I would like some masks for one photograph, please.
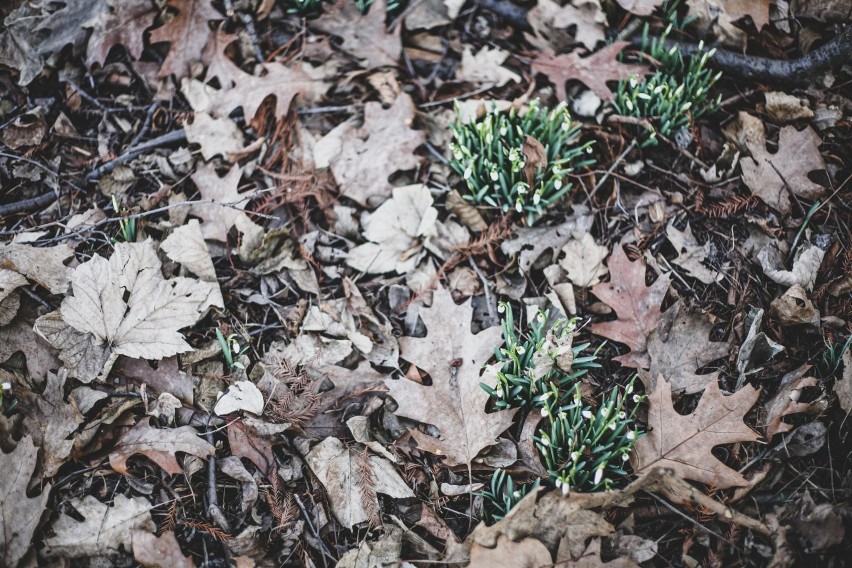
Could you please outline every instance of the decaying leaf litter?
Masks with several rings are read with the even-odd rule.
[[[849,1],[543,0],[528,5],[501,0],[348,1],[69,0],[4,4],[0,41],[0,363],[1,565],[262,566],[493,565],[502,566],[745,566],[846,565],[850,494],[848,414],[852,409],[850,194]]]

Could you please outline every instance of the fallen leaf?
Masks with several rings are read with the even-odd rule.
[[[395,271],[399,274],[405,274],[414,269],[425,253],[422,246],[422,238],[434,233],[438,212],[432,205],[434,200],[427,186],[420,184],[394,188],[392,197],[386,201],[362,223],[364,238],[371,242],[359,245],[351,250],[346,263],[360,272],[378,274]]]
[[[198,436],[197,430],[190,426],[185,426],[161,429],[152,427],[150,418],[144,418],[120,438],[114,449],[109,455],[110,466],[120,474],[127,475],[127,459],[136,454],[143,455],[159,465],[168,475],[175,475],[184,472],[176,458],[176,452],[183,452],[201,458],[206,458],[215,454],[215,448],[210,444]]]
[[[475,54],[469,46],[465,46],[460,64],[456,71],[456,79],[485,86],[500,87],[511,81],[517,83],[521,80],[520,76],[501,65],[508,59],[509,53],[498,48],[490,48],[486,45]]]
[[[593,538],[579,557],[575,558],[562,558],[559,553],[561,550],[557,552],[557,561],[554,565],[554,568],[639,568],[639,564],[630,558],[624,557],[619,557],[604,563],[601,557],[601,538]]]
[[[368,14],[361,14],[353,2],[338,2],[325,6],[323,16],[312,21],[310,27],[324,33],[336,35],[342,39],[341,49],[360,60],[362,67],[369,69],[385,66],[393,66],[397,64],[402,48],[400,32],[402,27],[397,25],[393,31],[388,31],[385,24],[387,12],[387,0],[377,0],[371,4]]]
[[[746,16],[750,16],[758,31],[769,23],[770,13],[769,15],[771,1],[765,0],[709,0],[710,7],[716,11],[726,14],[733,22]],[[697,0],[687,0],[690,10],[689,15],[693,14]],[[636,0],[640,2],[648,1],[650,0]],[[633,0],[624,0],[628,2]]]
[[[70,504],[84,520],[80,521],[67,514],[61,515],[52,527],[54,536],[45,539],[45,547],[41,552],[48,558],[78,558],[104,556],[116,556],[123,550],[130,553],[132,545],[132,530],[137,529],[152,533],[156,528],[150,513],[151,505],[148,501],[140,497],[129,498],[116,492],[112,506],[100,502],[92,495],[70,500]]]
[[[487,548],[475,543],[471,546],[469,568],[537,568],[554,564],[551,554],[541,541],[534,538],[527,538],[515,543],[504,535],[499,535],[495,548]]]
[[[24,426],[25,430],[32,438],[33,443],[42,449],[43,456],[39,475],[48,478],[53,477],[67,460],[73,448],[74,442],[72,435],[84,420],[74,401],[66,403],[64,397],[64,390],[67,374],[62,368],[57,374],[49,373],[46,378],[44,392],[40,395],[24,390],[18,393],[22,413],[25,417]]]
[[[15,451],[7,454],[0,451],[0,469],[3,473],[3,482],[0,488],[0,549],[0,564],[13,568],[25,557],[33,542],[33,537],[41,518],[50,494],[50,483],[43,486],[39,495],[32,497],[27,496],[30,479],[36,466],[38,450],[29,436],[25,436],[18,441]]]
[[[811,365],[805,365],[788,373],[781,379],[778,392],[773,397],[766,406],[766,417],[765,438],[770,441],[775,434],[791,431],[794,426],[782,421],[783,417],[793,414],[807,412],[811,407],[811,403],[799,402],[801,395],[801,389],[809,387],[816,387],[820,385],[820,381],[813,377],[805,376]]]
[[[202,156],[206,162],[218,155],[228,159],[230,153],[238,153],[243,150],[245,144],[242,130],[228,117],[214,118],[209,114],[204,112],[196,112],[191,123],[185,123],[184,128],[188,142],[199,145]]]
[[[179,263],[202,280],[211,284],[214,289],[211,295],[208,305],[204,305],[199,308],[202,312],[209,306],[224,308],[224,304],[212,259],[198,221],[192,218],[187,224],[176,228],[160,245],[161,250],[172,260]]]
[[[58,9],[40,21],[33,31],[37,33],[47,31],[48,35],[42,40],[38,42],[38,52],[47,58],[59,52],[68,44],[74,44],[85,35],[85,29],[94,27],[96,22],[107,13],[109,8],[107,4],[98,0],[63,0],[64,6]]]
[[[57,310],[40,317],[34,323],[33,329],[38,336],[59,351],[59,358],[65,365],[71,377],[76,378],[82,382],[89,383],[97,378],[107,363],[111,353],[110,348],[101,341],[92,333],[81,333],[63,320],[61,312]]]
[[[195,323],[203,314],[198,308],[207,305],[215,289],[208,283],[181,277],[165,280],[161,272],[161,263],[150,239],[140,243],[118,243],[109,261],[98,254],[76,268],[71,277],[74,296],[66,296],[59,310],[63,321],[78,332],[79,341],[70,346],[60,341],[71,339],[66,331],[59,330],[65,337],[53,333],[45,327],[50,320],[46,315],[36,321],[36,330],[59,350],[77,352],[79,342],[86,350],[106,346],[105,352],[111,354],[105,368],[119,355],[137,358],[158,359],[192,350],[177,330]]]
[[[393,187],[388,180],[389,176],[398,171],[416,168],[421,160],[413,153],[426,139],[425,132],[410,128],[416,111],[411,97],[402,92],[394,104],[386,110],[377,102],[365,103],[363,126],[358,126],[351,120],[340,124],[317,143],[313,154],[317,168],[330,167],[344,196],[366,207],[370,198],[383,200],[390,195]]]
[[[729,350],[728,342],[711,342],[709,339],[713,326],[707,318],[683,308],[683,304],[679,301],[665,312],[662,322],[648,336],[647,351],[651,361],[649,375],[652,383],[657,376],[663,374],[670,383],[674,395],[700,393],[708,381],[718,378],[718,373],[700,375],[695,372],[713,361],[728,356]],[[654,385],[645,385],[652,389]]]
[[[377,568],[387,566],[398,565],[402,568],[412,568],[412,564],[402,561],[403,531],[398,527],[386,523],[382,529],[382,534],[376,542],[370,542],[364,539],[359,546],[346,552],[338,561],[334,568]]]
[[[622,560],[628,561],[633,566],[637,566],[641,563],[650,561],[658,555],[658,545],[656,541],[643,538],[641,536],[617,532],[612,535],[608,539],[612,545],[613,551]],[[626,556],[630,558],[623,558]]]
[[[596,285],[590,290],[594,295],[614,309],[618,316],[618,320],[606,322],[594,323],[591,329],[593,333],[624,344],[631,348],[631,352],[613,359],[625,366],[646,368],[650,366],[650,359],[647,350],[648,335],[657,327],[663,316],[660,306],[667,293],[669,285],[669,275],[662,275],[650,286],[645,285],[646,264],[641,259],[631,263],[620,245],[616,246],[609,260],[610,281]]]
[[[544,41],[557,52],[564,52],[574,43],[582,43],[588,51],[594,50],[599,41],[605,40],[606,16],[601,7],[599,0],[575,0],[562,6],[552,0],[539,0],[537,4],[527,12],[527,16],[534,33],[543,41],[536,42],[540,48],[544,48]],[[576,27],[573,35],[568,32],[570,27]]]
[[[256,481],[253,476],[248,470],[239,457],[232,455],[217,460],[216,465],[224,474],[240,482],[241,488],[241,496],[239,504],[239,514],[246,515],[256,503],[259,496],[259,489]]]
[[[807,99],[798,97],[781,92],[774,91],[764,93],[766,104],[766,111],[774,121],[787,122],[804,118],[814,118],[814,112],[809,108]]]
[[[145,568],[194,568],[195,564],[192,559],[183,555],[174,532],[170,531],[163,532],[160,536],[144,530],[132,529],[131,534],[132,548],[134,559]]]
[[[0,36],[0,59],[7,66],[18,71],[18,85],[26,86],[42,73],[44,66],[44,60],[31,42],[35,41],[33,30],[33,20],[41,17],[41,7],[27,3],[23,3],[10,12],[3,21],[4,29]]]
[[[637,440],[630,463],[639,474],[660,467],[672,468],[681,478],[698,481],[715,489],[749,486],[749,482],[739,473],[716,458],[710,451],[718,445],[754,441],[761,437],[744,423],[743,419],[758,399],[760,392],[748,384],[730,396],[722,395],[716,377],[708,381],[700,400],[692,414],[680,415],[672,406],[672,384],[661,376],[655,381],[655,388],[648,390],[648,431]]]
[[[227,242],[227,233],[234,225],[238,217],[245,215],[242,211],[247,203],[247,197],[237,192],[242,174],[241,168],[237,164],[233,165],[226,176],[220,178],[216,172],[215,166],[211,164],[204,164],[193,173],[191,178],[200,191],[201,200],[213,202],[191,204],[190,213],[202,219],[201,231],[204,238],[223,242]]]
[[[761,328],[762,321],[764,316],[764,310],[751,308],[744,325],[748,328],[747,335],[740,347],[737,357],[736,367],[740,374],[737,385],[737,389],[744,384],[746,373],[750,371],[754,372],[786,348],[768,338]]]
[[[398,404],[396,415],[434,425],[440,430],[440,437],[434,438],[415,429],[409,430],[421,449],[445,457],[445,463],[449,466],[471,463],[483,449],[496,443],[499,435],[511,425],[516,410],[487,413],[485,409],[489,396],[480,385],[480,372],[483,366],[493,355],[494,348],[500,343],[501,331],[499,327],[488,328],[475,335],[470,332],[472,312],[471,299],[459,306],[455,305],[449,292],[440,287],[433,293],[433,305],[428,309],[420,309],[420,316],[426,326],[427,334],[424,338],[400,337],[401,357],[417,366],[431,376],[432,386],[426,386],[407,379],[385,380],[389,393]],[[494,383],[486,376],[481,381]]]
[[[807,199],[816,199],[825,194],[825,188],[809,179],[808,173],[817,170],[825,170],[825,164],[819,151],[821,140],[818,134],[809,126],[798,132],[794,126],[785,126],[780,130],[778,142],[778,151],[773,154],[767,152],[765,134],[761,129],[745,143],[752,156],[740,159],[743,180],[752,193],[784,215],[788,215],[792,210],[790,194]]]
[[[778,284],[790,287],[798,285],[809,291],[814,287],[819,269],[825,255],[825,251],[809,242],[804,242],[796,252],[791,271],[786,269],[785,256],[774,243],[764,247],[757,253],[757,258],[766,276]]]
[[[20,297],[16,289],[27,284],[27,279],[22,275],[14,271],[0,268],[0,326],[4,326],[10,323],[14,318],[17,313],[20,306]]]
[[[559,264],[565,271],[572,283],[581,288],[587,288],[598,284],[609,271],[603,263],[609,253],[608,248],[597,244],[590,233],[585,233],[579,238],[573,238],[562,247],[562,252],[566,254]]]
[[[723,276],[719,271],[708,268],[704,263],[708,257],[715,254],[715,246],[709,238],[702,246],[695,237],[691,226],[687,224],[683,231],[677,229],[671,220],[666,229],[666,236],[679,255],[671,261],[685,270],[687,274],[705,284],[712,284],[718,282]]]
[[[833,387],[833,391],[837,397],[839,405],[847,414],[852,413],[852,350],[845,349],[842,356],[843,368],[842,376],[836,379]]]
[[[663,3],[663,0],[617,0],[618,3],[623,9],[640,16],[647,16],[653,13],[653,11]],[[724,2],[727,0],[719,0]]]
[[[407,486],[389,461],[379,456],[362,454],[368,450],[360,451],[346,447],[338,438],[328,437],[312,448],[305,458],[308,465],[324,487],[335,517],[345,528],[350,528],[357,524],[370,520],[369,510],[378,510],[379,506],[376,494],[381,493],[397,499],[414,497],[413,491]]]
[[[88,42],[86,64],[89,68],[96,63],[103,65],[112,47],[116,45],[123,45],[134,60],[139,60],[144,48],[144,31],[152,25],[157,14],[156,6],[149,0],[107,0],[108,11],[100,12],[97,19],[93,21],[93,30]]]
[[[549,249],[552,253],[549,264],[553,263],[560,249],[573,238],[578,239],[591,229],[593,218],[586,207],[576,206],[572,215],[563,223],[548,227],[519,228],[516,232],[516,236],[501,243],[500,248],[503,253],[509,256],[517,255],[519,269],[522,274],[528,274],[532,266]]]
[[[555,85],[557,97],[560,101],[567,101],[566,82],[570,80],[578,80],[590,88],[603,100],[608,101],[615,96],[606,82],[623,80],[631,76],[643,76],[649,71],[644,65],[624,63],[618,60],[618,54],[630,43],[625,41],[616,41],[583,59],[576,51],[569,54],[555,55],[552,51],[546,50],[539,54],[532,62],[531,69],[532,73],[543,73]]]
[[[770,315],[778,319],[782,325],[786,326],[799,325],[804,325],[819,326],[820,320],[820,315],[807,295],[805,290],[801,285],[797,284],[788,289],[782,296],[772,301],[770,305]]]
[[[14,271],[34,281],[48,290],[53,294],[64,294],[67,290],[71,270],[64,264],[74,256],[74,250],[65,244],[42,248],[24,244],[11,243],[0,245],[0,268]]]
[[[168,0],[167,5],[178,13],[163,25],[151,31],[149,36],[151,44],[162,43],[170,43],[168,54],[160,68],[158,76],[162,78],[174,75],[177,81],[191,74],[190,64],[201,59],[202,52],[212,33],[209,25],[209,21],[223,18],[213,6],[211,0]]]
[[[241,411],[248,412],[259,416],[263,413],[264,405],[264,396],[253,382],[244,380],[238,381],[229,386],[225,394],[219,397],[214,407],[214,413],[219,416]]]

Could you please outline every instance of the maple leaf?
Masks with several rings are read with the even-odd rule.
[[[91,66],[95,63],[103,64],[112,47],[116,45],[123,45],[134,59],[138,60],[144,48],[144,31],[151,26],[158,12],[150,0],[107,0],[106,4],[111,10],[99,12],[99,16],[93,23],[93,30],[88,42],[86,65]]]
[[[371,4],[368,14],[361,14],[354,2],[339,1],[325,6],[323,16],[313,21],[311,27],[323,33],[336,35],[342,39],[342,49],[360,60],[363,67],[367,69],[384,66],[393,66],[397,64],[402,47],[400,32],[402,27],[398,24],[395,29],[388,32],[385,24],[387,11],[387,0],[377,0]]]
[[[68,278],[71,271],[64,264],[74,256],[74,249],[64,244],[51,247],[40,248],[25,244],[11,243],[0,246],[0,268],[15,271],[36,282],[54,294],[60,294],[65,293],[68,287]]]
[[[158,429],[151,426],[149,418],[145,418],[124,434],[117,443],[115,448],[109,455],[110,466],[118,473],[127,474],[127,461],[133,454],[141,454],[155,462],[169,475],[174,475],[184,472],[176,458],[176,452],[184,452],[200,458],[206,458],[215,454],[215,448],[210,444],[198,436],[198,432],[192,426],[183,426],[175,428]]]
[[[681,415],[674,409],[672,401],[672,384],[660,375],[655,382],[655,388],[648,390],[648,432],[637,440],[631,460],[634,470],[641,473],[661,466],[670,468],[683,478],[697,481],[718,489],[747,486],[749,482],[739,473],[718,460],[710,451],[717,445],[758,440],[760,436],[742,421],[758,398],[761,392],[748,385],[728,397],[722,394],[715,377],[708,381],[700,400],[693,413],[689,415]]]
[[[825,192],[825,188],[809,179],[808,172],[825,169],[825,164],[818,149],[821,143],[819,135],[809,126],[798,132],[794,126],[786,126],[779,132],[778,151],[773,155],[766,150],[765,133],[761,125],[754,135],[746,138],[746,145],[752,156],[740,159],[743,180],[753,194],[759,197],[766,203],[786,216],[791,210],[790,193],[809,199],[821,197]]]
[[[190,63],[200,59],[204,48],[212,33],[209,26],[209,21],[223,18],[212,5],[212,0],[168,0],[167,5],[178,12],[174,17],[163,25],[151,31],[150,40],[151,44],[162,43],[171,43],[169,51],[160,69],[158,76],[162,78],[174,75],[178,81],[184,77],[190,75]]]
[[[202,201],[213,201],[213,203],[196,203],[191,206],[190,213],[202,219],[201,232],[205,239],[227,242],[228,231],[233,227],[238,217],[245,214],[241,212],[246,207],[247,199],[237,191],[242,174],[241,168],[237,164],[233,165],[227,174],[221,178],[217,175],[215,166],[211,164],[204,164],[193,173],[191,178],[200,191]]]
[[[408,487],[388,460],[378,456],[365,454],[355,449],[346,447],[338,438],[328,437],[312,448],[304,459],[322,484],[328,495],[332,511],[340,523],[348,528],[370,519],[369,510],[377,511],[379,506],[376,493],[381,493],[396,498],[405,498],[414,497],[413,491]]]
[[[569,54],[555,55],[551,50],[545,50],[532,61],[531,72],[545,74],[555,86],[558,100],[567,101],[566,82],[570,80],[577,80],[585,84],[603,100],[610,100],[615,96],[606,83],[625,79],[631,76],[647,74],[648,70],[644,65],[624,63],[618,60],[618,54],[630,43],[625,41],[616,41],[583,59],[576,51]]]
[[[425,133],[411,128],[415,113],[414,103],[407,94],[401,93],[390,108],[384,109],[381,103],[369,102],[365,104],[363,125],[358,127],[352,119],[336,127],[317,143],[314,152],[314,158],[317,168],[330,167],[344,195],[366,207],[369,198],[375,196],[383,200],[389,196],[393,188],[388,180],[389,176],[397,171],[415,168],[421,161],[413,152],[426,141]]]
[[[648,335],[655,329],[663,317],[660,307],[669,287],[669,275],[661,275],[650,287],[646,287],[645,280],[646,265],[642,259],[631,263],[620,246],[616,246],[609,260],[608,267],[611,277],[609,282],[598,284],[591,289],[592,293],[615,310],[618,316],[616,321],[596,323],[592,325],[592,333],[626,344],[631,349],[630,353],[614,358],[624,366],[647,368],[651,363],[646,351]]]
[[[693,394],[701,391],[709,379],[718,378],[718,373],[703,375],[696,374],[696,370],[728,354],[728,344],[724,342],[712,342],[708,339],[713,327],[706,318],[682,309],[682,302],[678,302],[665,312],[663,319],[656,329],[648,335],[647,350],[650,360],[650,376],[652,380],[660,374],[665,374],[670,383],[675,394]]]
[[[102,371],[107,373],[118,354],[137,358],[158,359],[192,350],[177,330],[195,323],[203,314],[200,308],[208,303],[216,288],[209,283],[182,277],[165,280],[161,272],[161,263],[150,239],[142,243],[119,243],[109,261],[97,254],[75,269],[71,278],[73,294],[64,299],[59,310],[63,321],[75,331],[83,344],[101,349],[109,358]],[[68,345],[60,342],[64,339],[39,324],[51,322],[49,314],[36,321],[36,330],[57,348],[64,351],[82,349],[78,344]],[[65,340],[76,334],[64,330]]]
[[[415,429],[410,430],[419,447],[431,453],[443,455],[448,466],[464,464],[469,465],[483,449],[496,443],[497,437],[511,425],[515,410],[487,413],[485,409],[489,396],[480,385],[480,374],[483,364],[492,356],[495,346],[500,345],[501,331],[499,327],[488,328],[475,335],[470,332],[472,310],[471,299],[458,307],[447,290],[440,288],[433,293],[433,303],[430,309],[421,309],[420,314],[428,332],[425,338],[404,337],[400,339],[401,357],[425,371],[431,376],[432,386],[426,386],[407,379],[385,380],[389,393],[398,404],[397,415],[437,426],[440,432],[439,438],[426,435]]]
[[[80,521],[67,514],[60,515],[52,527],[55,536],[45,539],[45,547],[42,552],[47,558],[75,558],[119,555],[121,549],[129,551],[131,547],[131,535],[134,528],[153,532],[156,528],[150,513],[151,504],[142,497],[129,498],[120,493],[116,493],[112,506],[100,502],[93,495],[88,495],[81,499],[73,499],[68,502],[84,520]]]
[[[30,498],[27,494],[30,479],[36,466],[38,450],[29,436],[24,436],[17,444],[15,450],[7,454],[0,451],[0,469],[3,473],[3,482],[0,486],[0,538],[0,564],[14,568],[26,555],[33,541],[33,536],[38,525],[50,494],[50,483],[43,487],[39,495]]]

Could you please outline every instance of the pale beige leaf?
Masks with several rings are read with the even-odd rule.
[[[393,188],[388,179],[394,172],[415,168],[421,162],[414,152],[426,139],[425,133],[411,128],[414,119],[415,109],[412,99],[406,93],[401,93],[394,104],[385,110],[379,102],[369,102],[365,104],[363,125],[359,126],[353,121],[343,122],[318,143],[318,148],[326,148],[323,143],[327,138],[335,142],[321,159],[314,155],[319,168],[321,163],[328,163],[344,195],[366,207],[370,198],[382,201],[390,195]]]
[[[0,470],[3,476],[3,482],[0,486],[0,547],[0,562],[3,566],[14,567],[24,558],[33,542],[33,536],[42,516],[45,506],[50,495],[50,484],[43,486],[37,496],[31,497],[27,496],[29,481],[36,466],[38,450],[29,436],[24,436],[18,443],[14,451],[8,454],[0,452]]]
[[[25,244],[12,243],[4,245],[0,244],[0,268],[11,270],[23,275],[49,290],[52,294],[61,294],[67,292],[70,269],[64,265],[73,256],[74,252],[72,248],[66,245],[58,245],[51,247],[36,247]]]
[[[500,87],[511,81],[517,83],[522,79],[517,74],[502,66],[510,53],[497,48],[482,47],[475,55],[469,46],[465,46],[461,62],[456,72],[456,80],[495,87]]]
[[[553,0],[539,0],[535,6],[528,11],[528,19],[533,30],[542,41],[535,40],[534,44],[543,47],[546,43],[556,52],[568,51],[572,44],[581,43],[589,50],[593,50],[599,42],[605,40],[606,16],[601,7],[599,0],[574,0],[562,6]],[[576,28],[572,35],[569,31],[571,27]]]
[[[705,284],[712,284],[721,280],[722,274],[705,266],[703,262],[716,251],[712,241],[708,239],[703,245],[699,244],[689,224],[683,231],[677,229],[671,221],[666,229],[666,235],[679,256],[671,261],[682,268],[691,276]]]
[[[13,320],[18,312],[20,305],[20,293],[16,290],[9,291],[11,292],[0,299],[0,327],[7,325]]]
[[[758,399],[761,392],[748,385],[728,397],[722,394],[715,376],[708,381],[697,407],[690,415],[681,415],[674,408],[672,402],[672,384],[662,377],[657,377],[654,389],[648,391],[648,431],[637,440],[631,459],[632,466],[639,474],[661,466],[673,469],[682,478],[698,481],[716,489],[747,486],[749,482],[739,473],[716,458],[711,452],[714,446],[759,440],[760,436],[744,423],[743,419]]]
[[[196,112],[192,122],[184,125],[187,141],[195,144],[199,144],[202,157],[207,161],[218,155],[228,159],[230,153],[239,153],[245,146],[242,130],[228,117],[215,118],[205,112]]]
[[[103,370],[109,371],[105,366],[110,356],[110,348],[90,333],[81,333],[66,323],[63,319],[60,311],[56,310],[37,319],[33,328],[35,332],[52,346],[60,351],[59,357],[68,369],[69,375],[85,383],[89,383],[96,379]]]
[[[475,543],[471,546],[469,568],[539,568],[553,563],[553,559],[551,554],[541,541],[534,538],[527,538],[515,543],[504,535],[499,535],[495,548],[487,548]]]
[[[690,8],[689,15],[699,12],[702,4],[707,6],[708,11],[718,18],[720,13],[726,16],[733,22],[749,15],[758,31],[769,23],[771,0],[688,0],[687,3]],[[655,0],[622,0],[626,2],[651,2]],[[620,3],[626,9],[630,9]]]
[[[45,547],[42,552],[47,558],[77,558],[118,555],[121,550],[130,551],[132,529],[138,529],[153,532],[156,528],[150,513],[151,505],[148,501],[141,497],[128,498],[121,493],[116,493],[112,505],[103,504],[93,496],[88,495],[81,499],[72,499],[69,504],[85,519],[81,522],[66,514],[61,515],[52,527],[54,536],[45,539]]]
[[[618,3],[623,9],[640,16],[647,16],[653,13],[653,11],[663,3],[663,0],[617,0]]]
[[[253,382],[245,380],[234,382],[227,390],[217,401],[214,407],[214,413],[220,416],[241,411],[245,411],[260,416],[264,408],[264,396]]]
[[[427,334],[424,338],[404,337],[400,339],[401,357],[413,363],[431,376],[432,386],[426,386],[407,379],[385,381],[391,395],[398,404],[397,415],[437,426],[441,437],[432,437],[415,430],[410,431],[421,449],[446,457],[444,462],[451,466],[471,463],[483,449],[496,443],[499,435],[511,425],[515,410],[487,413],[485,409],[489,396],[480,386],[480,381],[494,385],[495,377],[487,375],[480,377],[481,368],[493,354],[494,348],[500,344],[501,331],[499,327],[488,328],[475,335],[470,332],[472,309],[470,300],[457,307],[448,291],[440,288],[433,293],[433,303],[430,309],[421,309],[420,316],[426,326]]]
[[[362,272],[377,274],[394,271],[400,274],[404,274],[414,269],[422,256],[422,238],[434,233],[438,212],[432,205],[433,199],[429,190],[425,185],[418,184],[394,188],[392,198],[386,201],[363,222],[364,238],[373,242],[360,245],[351,250],[347,259],[348,265]]]
[[[142,454],[156,463],[169,475],[174,475],[184,472],[176,458],[176,452],[183,452],[201,458],[206,458],[215,454],[215,449],[212,445],[200,438],[197,431],[191,426],[159,429],[151,426],[150,418],[144,418],[120,438],[114,449],[109,455],[110,466],[119,473],[127,475],[127,459],[136,454]]]
[[[202,200],[207,202],[193,204],[190,209],[191,214],[198,217],[202,220],[201,230],[204,238],[223,242],[227,242],[227,233],[234,225],[238,217],[245,215],[242,211],[247,203],[247,198],[239,193],[238,189],[242,173],[240,167],[235,164],[224,177],[220,178],[216,172],[216,168],[211,164],[205,164],[198,168],[191,178],[199,190]]]
[[[573,238],[580,238],[591,229],[593,219],[587,208],[577,206],[572,215],[561,224],[548,227],[526,227],[518,229],[515,237],[503,241],[500,247],[502,252],[509,256],[517,255],[519,268],[521,274],[528,274],[532,266],[546,251],[552,251],[551,264],[554,260],[560,249]]]
[[[170,43],[169,51],[159,71],[159,77],[164,78],[173,75],[179,80],[183,77],[191,75],[190,65],[194,61],[200,60],[202,52],[212,33],[208,21],[223,18],[213,7],[211,0],[168,0],[168,5],[177,11],[177,15],[161,26],[150,32],[150,43]]]
[[[598,284],[608,271],[604,261],[609,253],[608,248],[597,244],[591,234],[585,232],[579,239],[575,238],[569,241],[562,248],[562,252],[566,254],[560,262],[560,266],[565,270],[570,280],[578,287],[585,288]]]
[[[616,246],[609,260],[610,281],[596,285],[590,291],[601,300],[610,305],[617,312],[618,320],[592,324],[592,333],[626,344],[631,349],[630,353],[614,358],[626,367],[647,367],[651,364],[646,350],[648,335],[655,329],[663,317],[660,306],[666,295],[669,285],[669,275],[662,275],[649,287],[645,285],[646,264],[641,259],[631,263],[620,245]]]
[[[786,268],[786,256],[774,243],[764,247],[757,253],[757,258],[766,276],[776,283],[790,287],[798,285],[807,290],[812,290],[816,281],[816,277],[825,255],[825,251],[809,242],[805,242],[797,249],[791,270]]]
[[[752,157],[742,158],[740,162],[742,170],[743,181],[755,195],[785,216],[792,211],[790,192],[806,199],[815,199],[824,195],[826,188],[810,180],[808,176],[809,172],[825,169],[825,164],[819,151],[822,142],[818,134],[809,126],[798,132],[794,126],[786,126],[779,132],[778,151],[773,154],[766,150],[765,135],[761,132],[757,139],[746,143]]]
[[[10,323],[17,313],[20,303],[19,295],[16,291],[18,288],[27,284],[27,279],[22,275],[14,271],[0,268],[0,326]]]
[[[413,491],[408,487],[388,460],[374,455],[367,456],[370,479],[365,479],[362,452],[367,450],[348,449],[338,438],[328,437],[312,448],[304,458],[325,489],[334,515],[343,526],[350,528],[369,519],[367,508],[379,506],[375,494],[380,493],[396,498],[414,497]],[[361,490],[366,484],[372,491],[365,492],[373,503],[364,503],[364,497]]]
[[[197,220],[191,219],[188,223],[175,229],[160,245],[161,250],[172,260],[179,263],[202,280],[211,283],[214,288],[209,304],[221,308],[225,307],[223,301],[212,259]],[[201,306],[200,310],[204,310],[209,306]]]
[[[663,374],[670,383],[674,394],[692,394],[701,392],[709,380],[717,378],[719,373],[697,375],[696,370],[729,354],[729,345],[725,342],[711,342],[709,338],[713,326],[709,320],[700,314],[687,311],[680,301],[668,309],[659,326],[648,335],[647,349],[650,360],[650,381],[655,380],[658,375]]]
[[[607,83],[626,79],[632,76],[642,76],[648,72],[648,68],[643,65],[624,63],[618,60],[618,54],[630,43],[625,41],[616,41],[583,59],[577,52],[557,55],[549,50],[542,52],[532,61],[531,72],[545,74],[555,86],[558,99],[563,102],[567,100],[566,82],[570,80],[578,80],[590,88],[603,100],[611,100],[614,95]]]
[[[342,49],[361,61],[363,67],[367,69],[384,66],[393,66],[397,64],[402,48],[399,25],[389,32],[386,27],[387,0],[377,0],[371,4],[368,14],[361,14],[353,2],[338,2],[326,6],[322,17],[312,21],[310,27],[324,33],[336,35],[342,39]]]
[[[842,356],[843,368],[842,376],[836,379],[833,388],[834,393],[837,397],[839,405],[847,414],[852,413],[852,350],[848,349],[844,351]]]
[[[802,388],[815,387],[820,386],[820,381],[814,377],[806,376],[810,369],[810,365],[804,365],[786,374],[782,378],[777,392],[766,406],[766,417],[765,436],[767,440],[771,440],[775,434],[791,431],[794,426],[783,421],[784,417],[793,414],[810,412],[815,407],[810,403],[799,401],[802,396]]]
[[[145,568],[193,568],[195,564],[192,559],[183,555],[174,532],[166,531],[159,536],[148,531],[137,529],[131,529],[133,557]]]
[[[804,118],[814,118],[814,113],[808,105],[808,100],[805,98],[800,98],[783,92],[771,91],[764,94],[766,102],[766,110],[772,119],[782,122],[787,122]]]
[[[808,297],[804,288],[799,284],[795,284],[786,291],[781,297],[777,298],[771,302],[770,307],[769,314],[773,317],[777,318],[782,325],[787,326],[804,325],[819,326],[820,320],[820,313]]]

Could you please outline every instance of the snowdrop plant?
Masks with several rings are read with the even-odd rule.
[[[570,341],[575,330],[576,320],[561,320],[547,328],[547,312],[540,312],[525,335],[517,334],[511,305],[502,302],[497,309],[503,314],[502,325],[504,345],[496,350],[496,358],[504,364],[498,373],[496,386],[481,385],[492,397],[497,408],[523,408],[540,414],[542,422],[532,440],[548,473],[547,483],[566,494],[570,491],[589,492],[612,489],[629,474],[626,467],[629,454],[641,434],[635,422],[635,413],[645,397],[634,393],[634,378],[624,389],[614,388],[595,405],[583,400],[578,379],[590,369],[599,366],[594,355],[578,357],[589,344],[572,347]],[[479,493],[486,500],[486,516],[498,521],[533,487],[538,487],[540,479],[531,486],[517,486],[504,471],[496,470],[492,477],[490,490]],[[541,363],[554,355],[550,348],[555,345],[556,351],[573,357],[569,370],[554,364],[547,373],[541,374]]]
[[[463,120],[457,107],[458,117],[452,128],[453,140],[450,144],[451,166],[463,179],[469,191],[465,198],[477,204],[485,204],[500,208],[505,213],[512,211],[526,215],[527,224],[531,225],[546,209],[569,191],[572,186],[568,177],[575,169],[593,164],[590,156],[592,142],[579,143],[579,126],[573,122],[564,102],[549,111],[541,106],[540,101],[533,100],[522,115],[514,108],[508,112],[498,112],[494,106],[482,117],[476,120]]]
[[[644,79],[633,77],[619,82],[613,106],[618,114],[645,120],[640,145],[644,147],[656,145],[659,141],[657,135],[679,139],[689,128],[695,119],[717,110],[721,101],[721,94],[712,99],[710,92],[721,76],[721,72],[714,72],[706,66],[715,53],[715,49],[705,50],[702,41],[693,57],[684,58],[675,45],[666,49],[665,42],[673,27],[670,23],[661,37],[649,41],[647,25],[643,34],[643,51],[659,63],[656,74]]]

